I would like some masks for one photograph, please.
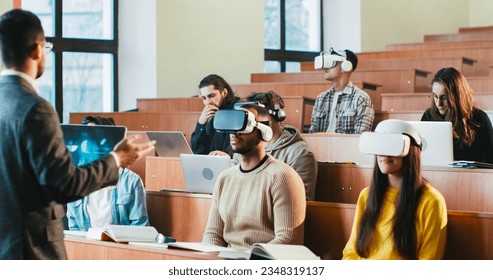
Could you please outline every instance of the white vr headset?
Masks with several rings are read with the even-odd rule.
[[[329,54],[322,52],[319,56],[315,57],[314,63],[314,67],[316,70],[323,69],[329,69],[335,67],[337,62],[340,62],[345,61],[345,58],[338,55]]]
[[[341,70],[344,72],[348,72],[352,70],[353,66],[351,62],[347,59],[345,51],[337,51],[330,47],[330,50],[321,52],[319,56],[315,57],[314,62],[314,68],[317,70],[324,69],[328,69],[332,68],[336,66],[337,62],[341,62]]]
[[[359,148],[362,153],[369,154],[389,156],[400,157],[405,157],[409,152],[411,144],[411,136],[420,147],[422,146],[422,140],[417,130],[410,124],[404,121],[398,120],[384,120],[378,124],[374,132],[363,132],[360,137],[359,144]]]
[[[262,140],[267,142],[272,139],[273,133],[271,127],[255,120],[255,116],[252,112],[242,109],[237,110],[218,110],[214,117],[214,121],[213,125],[215,129],[219,132],[224,133],[233,133],[248,134],[252,132],[254,128],[258,128],[261,133]]]

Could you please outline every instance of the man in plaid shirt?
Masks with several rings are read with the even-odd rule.
[[[333,87],[327,91],[322,93],[317,97],[312,114],[309,133],[322,132],[350,134],[360,134],[366,131],[371,131],[375,115],[374,109],[370,98],[368,94],[354,85],[350,80],[351,75],[357,66],[358,60],[356,55],[351,50],[336,51],[331,48],[328,52],[322,53],[315,61],[315,69],[323,69],[324,73],[324,79],[333,83]]]

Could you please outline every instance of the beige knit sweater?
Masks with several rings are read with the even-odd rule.
[[[208,221],[203,238],[203,242],[224,246],[237,247],[249,247],[255,243],[303,244],[304,223],[306,208],[304,184],[298,174],[288,165],[270,156],[261,166],[247,173],[242,173],[237,165],[223,172],[218,179],[214,191]]]

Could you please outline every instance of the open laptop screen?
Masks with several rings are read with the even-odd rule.
[[[103,156],[111,152],[116,144],[125,138],[126,132],[126,126],[113,126],[91,125],[78,125],[62,124],[61,127],[65,143],[72,155],[73,161],[75,165],[80,166],[84,165],[98,159]]]
[[[226,156],[205,155],[187,154],[181,154],[180,157],[187,191],[194,193],[204,193],[211,194],[213,191],[215,183],[220,173],[232,166],[231,159]]]
[[[447,166],[453,162],[453,141],[452,126],[451,122],[439,121],[410,121],[408,122],[417,129],[423,141],[423,146],[421,156],[421,161],[423,166]]]
[[[159,157],[180,157],[180,154],[192,154],[192,151],[188,143],[185,138],[184,134],[180,131],[147,131],[146,133],[149,139],[156,141],[155,148],[156,152]]]

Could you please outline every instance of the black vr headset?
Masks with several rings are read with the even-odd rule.
[[[248,134],[252,132],[254,128],[258,128],[261,133],[262,140],[267,142],[271,140],[273,134],[272,130],[269,126],[259,122],[255,121],[255,116],[252,112],[242,109],[237,110],[218,110],[214,117],[214,121],[213,125],[216,130],[221,133],[233,133]]]

